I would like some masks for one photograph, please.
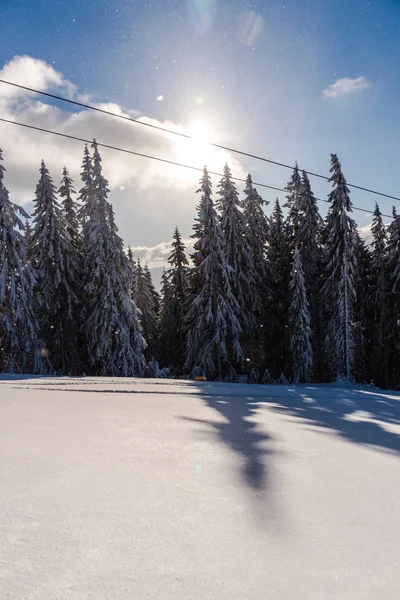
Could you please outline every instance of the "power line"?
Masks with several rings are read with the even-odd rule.
[[[187,139],[192,140],[193,136],[180,132],[175,131],[152,124],[144,122],[129,116],[119,114],[91,105],[39,90],[2,79],[0,79],[0,83],[8,85],[34,93],[87,109],[92,110],[110,116],[134,123]],[[219,144],[211,142],[207,142],[210,146],[233,153],[284,168],[293,170],[293,166],[277,161]],[[400,202],[400,197],[398,197],[374,190],[361,186],[355,184],[347,183],[349,187],[390,199],[395,200]],[[308,175],[328,181],[334,182],[335,178],[330,178],[324,175],[305,170]]]
[[[97,146],[152,160],[179,167],[193,170],[199,172],[203,172],[203,168],[197,167],[158,157],[149,155],[131,150],[118,147],[107,144],[96,142]],[[87,144],[91,144],[92,140],[87,139],[31,125],[2,118],[0,118],[0,122],[2,122],[26,128],[81,142]],[[261,187],[282,192],[288,192],[283,188],[277,187],[262,183],[253,182],[253,186]],[[375,213],[369,210],[353,206],[353,209],[371,214]],[[246,179],[231,176],[232,179],[246,184]],[[209,174],[219,177],[223,177],[223,174],[216,172],[208,171]],[[316,200],[321,202],[330,203],[327,199],[316,198]],[[382,216],[392,219],[393,217],[382,213]]]

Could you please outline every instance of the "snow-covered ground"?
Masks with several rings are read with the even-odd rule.
[[[322,386],[252,386],[158,380],[60,379],[4,377],[0,380],[0,598],[14,600],[202,600],[277,599],[302,600],[398,600],[400,585],[400,395],[373,390]]]

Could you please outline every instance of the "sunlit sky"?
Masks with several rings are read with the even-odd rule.
[[[165,0],[161,2],[93,0],[40,1],[36,0],[0,0],[0,75],[4,78],[101,104],[110,104],[111,109],[197,136],[191,146],[180,140],[106,117],[86,113],[58,103],[46,108],[45,99],[8,91],[0,84],[0,116],[80,135],[202,167],[206,161],[212,170],[221,170],[226,159],[240,177],[250,170],[255,180],[282,187],[291,172],[248,159],[210,150],[204,143],[206,139],[291,164],[297,159],[301,167],[328,174],[330,152],[337,152],[349,181],[399,196],[400,66],[400,2],[396,0],[301,0],[248,2],[236,0]],[[104,174],[109,178],[120,231],[127,244],[154,248],[148,259],[159,259],[176,223],[188,238],[194,214],[197,175],[163,167],[132,157],[123,157],[104,151]],[[43,134],[18,130],[13,126],[0,123],[0,144],[3,148],[8,184],[14,200],[30,205],[40,160],[43,155],[57,183],[64,161],[77,179],[83,147],[75,142],[51,139]],[[360,191],[352,192],[354,205],[372,209],[376,198]],[[324,181],[312,180],[317,196],[326,196],[330,188]],[[361,227],[368,223],[368,216],[354,213]],[[390,212],[392,201],[379,200],[383,211]],[[262,190],[262,196],[273,201],[275,193]]]

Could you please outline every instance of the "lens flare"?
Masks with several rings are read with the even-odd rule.
[[[214,22],[217,9],[217,0],[186,0],[189,17],[193,27],[198,33],[205,34],[212,28]]]
[[[253,11],[249,11],[244,14],[242,18],[241,23],[239,34],[239,39],[242,44],[249,46],[254,46],[262,35],[264,28],[264,20],[262,16]]]

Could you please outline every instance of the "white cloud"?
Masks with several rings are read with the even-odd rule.
[[[100,148],[103,160],[104,173],[110,184],[110,197],[115,209],[117,222],[126,245],[155,245],[171,236],[176,224],[184,236],[189,235],[198,199],[195,193],[200,176],[198,172],[119,152]],[[71,106],[64,107],[47,104],[47,99],[0,83],[0,109],[4,118],[29,124],[90,140],[95,136],[98,142],[202,168],[206,164],[210,171],[221,172],[225,162],[229,163],[235,176],[244,177],[245,172],[236,158],[228,153],[202,144],[82,108],[71,113]],[[75,189],[80,189],[80,171],[83,149],[82,143],[0,122],[0,146],[3,150],[4,164],[7,170],[6,183],[13,201],[20,204],[27,204],[33,199],[41,158],[45,161],[57,186],[63,166],[67,166],[75,182]],[[25,56],[11,59],[0,71],[0,78],[45,91],[50,90],[79,99],[83,97],[80,90],[44,61]],[[116,104],[99,103],[95,105],[122,115],[133,116],[143,122],[186,133],[189,129],[183,125],[167,121],[161,122],[126,109]]]
[[[153,246],[140,246],[132,247],[133,256],[140,259],[142,263],[147,263],[150,269],[163,268],[169,268],[168,257],[170,256],[172,249],[171,245],[173,240],[167,242],[163,242]],[[193,251],[193,246],[194,240],[191,238],[182,238],[182,241],[186,248],[186,255],[189,256]]]
[[[371,243],[373,239],[371,229],[371,223],[369,223],[365,225],[357,228],[360,235],[368,245],[369,244]]]
[[[147,263],[151,272],[155,287],[159,290],[161,285],[161,278],[164,269],[169,269],[168,257],[170,256],[172,249],[171,245],[173,240],[166,242],[162,242],[153,246],[138,246],[132,247],[132,252],[135,260],[140,259],[142,265]],[[186,255],[190,261],[189,256],[193,253],[194,249],[193,247],[194,241],[192,238],[182,238],[182,241],[185,246]]]
[[[333,99],[343,98],[365,90],[372,85],[362,76],[353,79],[351,78],[344,78],[338,79],[335,83],[330,85],[323,91],[322,95],[324,98]]]
[[[53,88],[57,88],[70,98],[74,96],[76,92],[76,86],[65,79],[60,72],[56,71],[53,67],[42,60],[27,56],[17,56],[3,66],[0,72],[0,78],[14,83],[18,83],[25,86],[43,91],[47,91]],[[34,94],[18,88],[1,84],[0,89],[0,100],[4,98],[9,99]]]

